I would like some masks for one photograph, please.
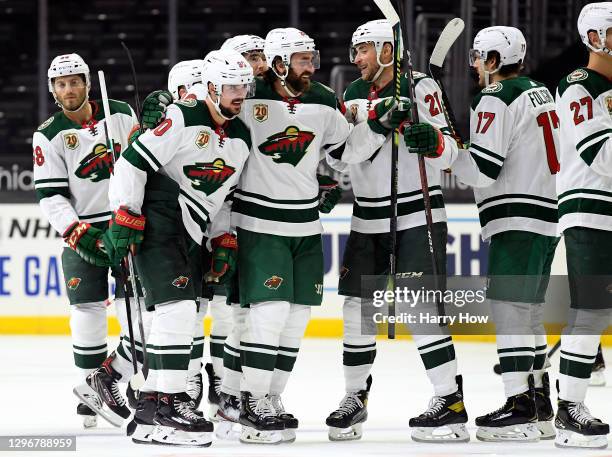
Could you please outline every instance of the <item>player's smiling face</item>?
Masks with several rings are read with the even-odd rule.
[[[361,78],[366,81],[373,81],[373,79],[380,67],[377,60],[377,52],[373,42],[367,42],[365,43],[360,43],[353,48],[354,56],[354,63],[361,74]],[[389,63],[393,57],[392,54],[392,49],[389,44],[385,43],[382,50],[380,60],[384,64]]]
[[[74,110],[78,108],[82,105],[87,95],[87,88],[82,76],[78,75],[69,75],[55,78],[53,82],[53,88],[57,99],[66,110]]]
[[[263,52],[264,51],[254,50],[242,54],[253,69],[254,76],[261,76],[266,72],[268,68],[266,58]]]

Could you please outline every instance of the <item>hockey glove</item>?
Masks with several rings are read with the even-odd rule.
[[[338,186],[338,182],[330,177],[325,175],[321,175],[317,174],[317,178],[319,185],[319,204],[318,208],[319,212],[326,214],[332,212],[331,211],[340,200],[342,193],[342,189]]]
[[[371,130],[377,133],[385,135],[389,134],[393,129],[397,128],[403,123],[410,120],[410,100],[402,96],[398,105],[393,98],[389,98],[376,104],[373,109],[368,112],[368,124]]]
[[[410,153],[420,154],[432,158],[439,157],[442,153],[444,149],[444,137],[440,130],[429,124],[423,123],[417,123],[419,124],[410,125],[405,128],[403,133],[405,143]]]
[[[211,268],[205,277],[206,283],[225,284],[231,279],[236,269],[236,260],[238,245],[236,237],[228,232],[211,240],[212,252]]]
[[[145,217],[137,214],[129,210],[125,207],[120,207],[113,215],[109,228],[104,237],[105,243],[111,243],[113,251],[112,258],[122,258],[126,256],[132,245],[137,245],[142,243],[144,237]]]
[[[91,264],[100,267],[107,267],[111,266],[111,261],[104,249],[102,241],[103,232],[86,222],[81,222],[75,221],[66,231],[63,235],[64,240],[68,246],[76,252],[82,259]]]
[[[166,110],[169,105],[173,103],[172,95],[167,90],[157,90],[149,94],[144,100],[142,110],[142,123],[145,129],[153,129],[164,119]]]

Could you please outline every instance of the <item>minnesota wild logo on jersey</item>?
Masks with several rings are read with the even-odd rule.
[[[98,182],[109,178],[113,170],[113,158],[108,154],[106,145],[99,143],[94,146],[92,152],[85,156],[79,163],[79,165],[75,171],[75,175],[82,179],[89,179],[93,182]],[[117,158],[121,150],[121,145],[117,143],[114,144],[115,156]]]
[[[231,176],[235,173],[235,168],[227,165],[223,159],[218,158],[211,162],[198,162],[193,165],[183,166],[183,172],[187,178],[191,181],[193,188],[209,195],[218,190],[227,180]]]
[[[258,146],[259,151],[263,154],[271,157],[275,163],[287,163],[296,166],[304,156],[308,147],[315,138],[315,133],[307,131],[300,131],[298,127],[290,126],[283,131],[275,134],[268,137],[266,141]]]

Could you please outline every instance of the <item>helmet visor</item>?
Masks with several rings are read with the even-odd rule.
[[[302,70],[311,67],[315,70],[320,68],[320,55],[318,50],[300,52],[292,55],[290,65],[297,70]]]
[[[255,94],[255,81],[244,84],[224,84],[222,87],[222,94],[232,99],[239,98],[252,98]]]
[[[475,64],[476,60],[480,59],[482,60],[486,60],[486,56],[484,51],[482,51],[475,49],[470,49],[469,54],[469,65],[472,66]]]

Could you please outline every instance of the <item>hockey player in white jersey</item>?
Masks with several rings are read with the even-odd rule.
[[[555,421],[557,431],[556,446],[564,447],[606,448],[609,425],[592,416],[584,402],[592,367],[595,361],[600,336],[610,322],[611,309],[609,287],[612,270],[612,116],[612,1],[587,4],[582,10],[578,20],[578,31],[581,39],[590,52],[587,66],[577,69],[560,81],[556,96],[557,113],[561,124],[561,170],[557,179],[557,191],[559,202],[559,229],[564,237],[571,298],[570,320],[561,337],[558,409]]]
[[[110,217],[108,198],[108,185],[112,167],[112,159],[107,153],[104,133],[105,121],[100,100],[88,100],[91,84],[89,68],[78,54],[67,54],[54,57],[48,70],[48,88],[61,110],[42,124],[33,135],[33,158],[35,187],[42,211],[54,228],[63,236],[66,243],[62,256],[62,267],[70,305],[70,322],[75,365],[78,369],[81,381],[95,369],[113,361],[113,365],[105,374],[110,382],[127,381],[132,374],[131,355],[124,359],[121,352],[125,349],[129,355],[131,341],[123,332],[127,329],[121,282],[116,287],[116,308],[122,331],[122,338],[117,352],[107,359],[107,326],[106,303],[108,296],[108,270],[111,263],[106,253],[99,249],[102,234]],[[117,154],[127,146],[129,133],[137,123],[136,117],[128,104],[110,99],[111,114],[117,136],[114,140]],[[85,428],[95,426],[96,417],[93,411],[83,403],[79,403],[76,413],[83,416]],[[126,415],[130,413],[119,393],[116,406]],[[91,400],[100,405],[99,399],[95,397]],[[118,271],[114,270],[113,275],[118,278]]]
[[[387,275],[390,243],[390,181],[392,129],[408,119],[408,111],[398,111],[393,103],[393,34],[391,26],[387,20],[374,20],[359,26],[353,34],[350,49],[350,57],[361,73],[361,77],[349,85],[344,94],[346,117],[355,125],[343,150],[332,154],[336,161],[330,164],[338,170],[349,172],[355,195],[350,235],[346,245],[339,283],[339,294],[344,295],[343,318],[344,322],[343,359],[346,394],[337,409],[326,420],[330,440],[354,440],[362,437],[362,423],[366,421],[368,394],[371,382],[370,371],[376,355],[375,331],[368,334],[362,331],[362,275]],[[424,335],[420,332],[412,332],[420,355],[434,389],[434,397],[425,413],[410,420],[413,440],[433,442],[466,441],[470,438],[465,427],[467,415],[463,402],[461,379],[458,375],[452,338],[443,332],[435,335]],[[424,206],[416,155],[410,154],[402,143],[399,150],[398,227],[397,272],[429,275],[433,273],[425,224]],[[432,207],[437,271],[444,277],[446,269],[446,217],[440,183],[440,170],[446,168],[457,151],[457,144],[450,136],[440,103],[441,97],[439,86],[423,73],[414,72],[416,96],[420,118],[435,125],[445,133],[445,139],[436,159],[427,160],[427,171]],[[406,97],[408,91],[408,78],[401,77],[401,94]]]
[[[284,410],[281,397],[297,357],[302,337],[310,316],[310,308],[321,304],[323,287],[322,227],[319,218],[320,190],[316,174],[319,161],[326,155],[343,146],[349,132],[349,126],[338,108],[334,91],[310,79],[319,65],[319,55],[313,40],[295,27],[271,30],[266,37],[264,51],[269,69],[262,79],[257,78],[256,98],[248,100],[240,116],[252,131],[253,147],[233,200],[232,223],[237,229],[240,248],[238,252],[239,290],[241,306],[250,306],[240,347],[242,368],[240,423],[244,426],[240,441],[251,443],[274,443],[294,440],[298,419]]]
[[[117,255],[124,255],[135,243],[138,248],[135,262],[145,293],[145,305],[155,313],[147,346],[150,359],[150,372],[140,394],[135,419],[138,426],[132,438],[134,442],[204,447],[211,444],[212,424],[204,419],[187,393],[187,375],[196,316],[196,300],[201,292],[203,272],[201,246],[209,241],[213,249],[214,271],[224,275],[237,248],[236,240],[229,232],[229,219],[217,217],[229,193],[237,182],[250,149],[250,135],[244,123],[235,118],[252,89],[253,76],[251,68],[239,53],[215,51],[208,55],[202,78],[209,92],[205,102],[195,100],[179,101],[169,106],[161,123],[154,129],[141,135],[125,152],[117,162],[110,190],[111,207],[114,211],[109,237]],[[205,238],[208,229],[210,240]]]
[[[546,336],[543,326],[543,304],[557,242],[557,205],[555,189],[555,175],[560,170],[557,156],[559,124],[552,95],[542,84],[520,74],[526,51],[526,42],[520,30],[510,27],[494,26],[482,30],[475,36],[470,63],[479,77],[479,86],[483,88],[471,105],[470,150],[460,152],[451,168],[459,180],[473,186],[484,240],[490,241],[487,295],[497,330],[497,346],[507,402],[499,409],[476,419],[478,439],[486,441],[534,441],[555,437],[552,421],[554,413],[549,398],[549,379],[545,372]],[[436,130],[430,126],[422,126],[421,135]],[[418,143],[416,133],[411,139]]]

